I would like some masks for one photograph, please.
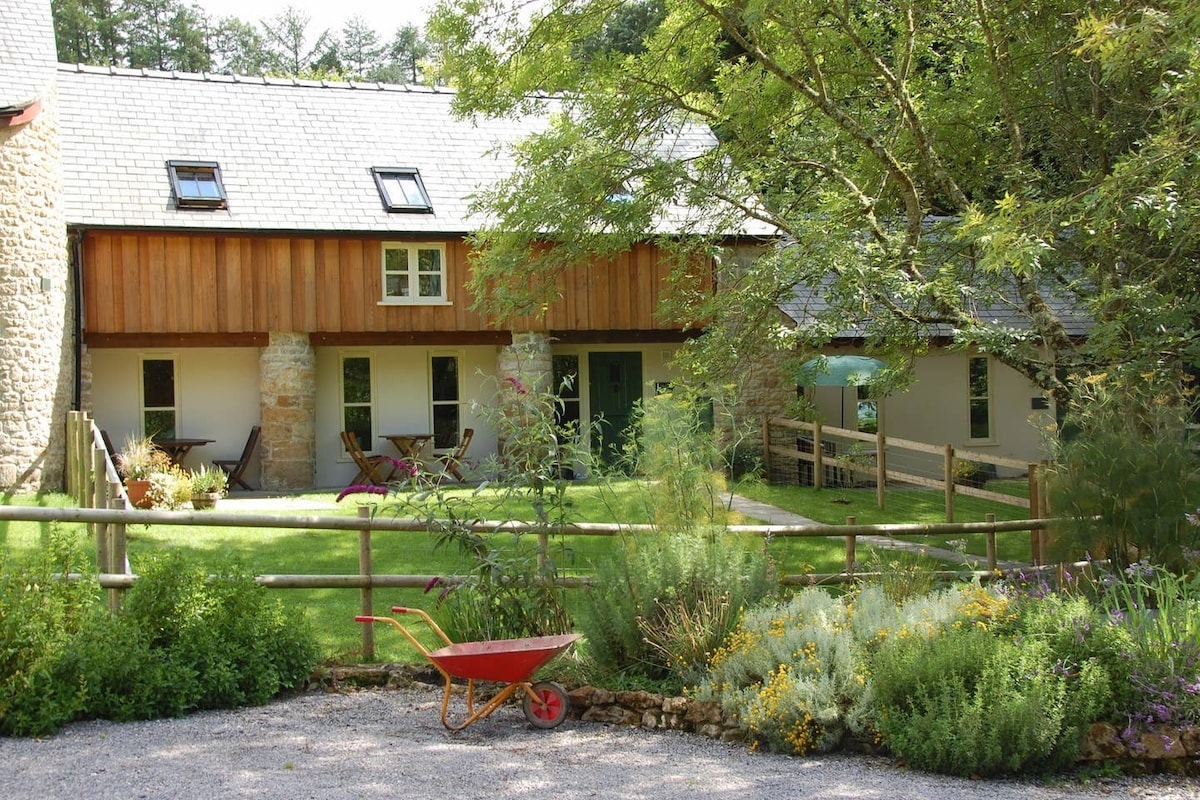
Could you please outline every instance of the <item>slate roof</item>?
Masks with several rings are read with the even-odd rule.
[[[828,286],[824,283],[817,286],[796,286],[791,299],[779,305],[780,310],[799,326],[812,321],[830,307],[825,297]],[[1067,334],[1074,337],[1083,337],[1088,335],[1092,327],[1092,320],[1059,291],[1043,287],[1043,296],[1056,318],[1062,322]],[[1024,331],[1030,329],[1028,318],[1010,304],[976,305],[974,312],[977,318],[983,322],[1000,328]],[[866,335],[866,327],[859,325],[839,331],[835,338],[848,339],[863,339]],[[949,338],[954,334],[953,329],[945,325],[931,325],[926,332],[928,336],[935,338]],[[1005,296],[1015,300],[1017,293],[1014,286]]]
[[[476,230],[483,220],[468,213],[469,197],[477,188],[510,173],[514,164],[506,145],[547,126],[547,116],[466,120],[451,115],[452,91],[381,84],[341,83],[59,65],[59,86],[66,189],[66,215],[70,225],[107,227],[416,234],[460,234]],[[228,210],[177,210],[172,199],[166,164],[168,160],[218,161],[228,200]],[[372,167],[416,167],[430,196],[433,213],[386,213],[370,172]],[[688,150],[710,147],[714,141],[707,129],[685,129],[678,145]],[[546,97],[547,114],[558,104]]]

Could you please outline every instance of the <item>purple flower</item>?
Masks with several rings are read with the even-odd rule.
[[[518,394],[522,395],[526,393],[526,389],[525,388],[518,379],[512,376],[505,377],[503,383],[504,383],[512,387],[516,392]]]
[[[339,502],[347,496],[355,494],[368,494],[385,495],[389,492],[386,487],[370,485],[354,484],[347,487],[339,493],[335,502]]]
[[[429,581],[427,583],[424,589],[424,593],[427,594],[439,585],[441,584],[441,578],[436,576]]]

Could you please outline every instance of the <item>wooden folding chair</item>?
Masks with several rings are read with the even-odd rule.
[[[213,460],[214,464],[228,475],[229,488],[233,489],[235,484],[249,490],[254,489],[242,478],[245,472],[261,437],[261,426],[256,425],[252,428],[241,455],[238,460]]]
[[[355,477],[348,485],[354,485],[367,483],[379,486],[385,486],[390,481],[397,468],[396,460],[383,456],[367,456],[359,444],[356,434],[350,431],[342,431],[341,438],[344,446],[359,470]]]
[[[465,428],[459,445],[451,452],[438,457],[438,461],[442,464],[445,471],[451,474],[461,482],[465,480],[462,470],[464,456],[473,438],[474,428]]]

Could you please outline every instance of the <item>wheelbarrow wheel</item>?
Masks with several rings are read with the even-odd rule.
[[[523,702],[523,711],[528,721],[537,728],[546,729],[557,727],[565,720],[569,707],[569,698],[565,689],[559,684],[547,681],[534,684],[531,688],[535,698],[526,693]]]

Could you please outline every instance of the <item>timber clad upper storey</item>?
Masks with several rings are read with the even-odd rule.
[[[87,230],[81,233],[84,298],[85,342],[93,346],[146,346],[158,335],[173,335],[165,344],[263,344],[253,337],[274,331],[306,331],[316,343],[392,343],[502,341],[486,317],[470,309],[473,299],[462,286],[467,268],[468,247],[460,237],[433,245],[414,243],[407,247],[409,253],[432,247],[445,254],[444,303],[402,304],[388,294],[394,290],[385,258],[399,243],[371,238]],[[643,245],[614,261],[576,269],[563,277],[564,298],[552,305],[543,325],[567,338],[574,332],[674,330],[653,314],[665,287],[667,266],[652,246]],[[413,272],[414,286],[420,286],[421,275]]]

